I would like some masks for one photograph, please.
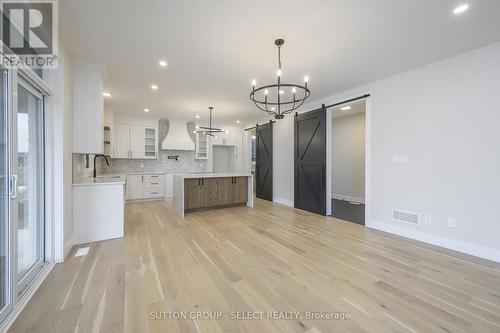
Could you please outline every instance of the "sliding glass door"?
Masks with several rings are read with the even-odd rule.
[[[11,264],[12,260],[11,241],[11,225],[9,215],[10,191],[9,160],[10,162],[9,153],[9,132],[8,77],[6,70],[0,68],[1,73],[0,78],[0,324],[12,308],[11,295]]]
[[[19,300],[44,266],[45,260],[44,250],[45,230],[44,174],[44,97],[35,87],[14,70],[5,70],[0,67],[0,229],[0,325],[16,307]]]
[[[43,178],[44,153],[43,118],[43,96],[26,81],[19,79],[18,83],[17,114],[16,118],[17,142],[14,171],[17,176],[17,195],[15,204],[14,217],[17,221],[17,268],[19,284],[19,292],[22,293],[41,269],[44,261],[44,199]]]

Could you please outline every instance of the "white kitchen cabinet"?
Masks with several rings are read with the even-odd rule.
[[[114,158],[143,159],[155,159],[158,155],[158,132],[157,127],[145,126],[140,124],[122,123],[115,123],[114,151]]]
[[[195,146],[195,159],[205,160],[208,159],[209,152],[209,136],[203,133],[196,133]]]
[[[73,140],[73,153],[91,154],[104,153],[103,115],[102,80],[100,68],[91,65],[75,64],[73,68],[72,95]]]
[[[135,125],[131,124],[130,127],[130,158],[144,158],[144,143],[143,145],[144,137],[144,130],[143,126],[139,125]]]
[[[144,196],[143,175],[128,175],[127,178],[127,200],[139,200],[143,199]]]
[[[161,199],[165,197],[166,193],[165,189],[166,189],[165,174],[145,174],[141,175],[127,175],[127,200],[140,200]]]
[[[130,126],[127,124],[115,124],[114,129],[115,127],[115,135],[114,144],[115,146],[114,151],[113,158],[129,158],[130,148]]]
[[[158,132],[157,128],[153,127],[143,127],[144,132],[143,133],[143,140],[144,158],[150,158],[152,159],[157,158],[158,142]]]

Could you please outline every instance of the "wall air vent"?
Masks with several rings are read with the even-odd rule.
[[[408,212],[397,210],[393,210],[392,213],[392,218],[394,221],[403,222],[414,224],[419,224],[420,220],[420,215],[416,213]]]

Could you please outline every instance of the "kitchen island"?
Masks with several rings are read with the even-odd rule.
[[[236,206],[243,206],[253,207],[253,177],[251,174],[239,173],[189,173],[187,174],[174,175],[173,182],[174,207],[179,216],[184,217],[184,213],[208,209],[229,207]]]

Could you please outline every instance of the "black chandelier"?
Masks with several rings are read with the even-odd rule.
[[[209,125],[207,126],[196,126],[196,131],[195,129],[194,133],[198,133],[205,134],[212,137],[217,137],[212,133],[228,133],[228,131],[224,129],[212,127],[212,112],[214,108],[210,106],[209,109]]]
[[[311,93],[308,87],[309,78],[305,75],[304,82],[304,86],[296,84],[285,83],[281,83],[281,77],[282,73],[281,66],[281,48],[285,41],[282,39],[278,39],[274,42],[278,49],[278,59],[277,84],[268,85],[256,88],[256,79],[252,80],[252,84],[253,88],[250,94],[250,98],[259,109],[271,115],[274,115],[275,119],[283,119],[285,115],[290,113],[299,108],[310,95]],[[270,97],[269,93],[275,91],[274,97]],[[286,87],[290,89],[290,93],[285,91]]]

